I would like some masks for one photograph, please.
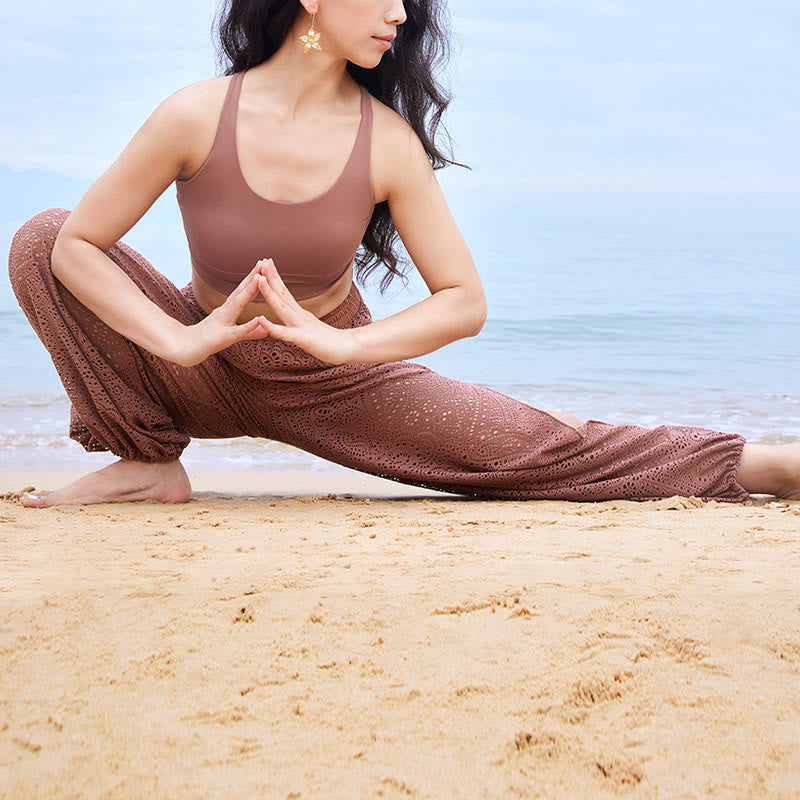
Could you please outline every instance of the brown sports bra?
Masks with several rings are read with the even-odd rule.
[[[374,209],[370,164],[372,110],[369,92],[361,87],[361,120],[353,149],[342,173],[331,188],[309,201],[291,203],[271,201],[255,193],[246,182],[241,172],[236,145],[236,123],[239,98],[244,72],[233,74],[229,84],[212,150],[201,168],[187,180],[176,180],[177,199],[181,210],[193,268],[206,283],[222,293],[230,294],[260,259],[272,258],[280,275],[295,298],[299,300],[319,295],[332,286],[351,266]]]

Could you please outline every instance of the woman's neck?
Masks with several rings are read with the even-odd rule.
[[[337,58],[323,51],[303,52],[303,47],[292,31],[277,52],[266,61],[250,70],[251,86],[268,94],[272,100],[292,116],[303,114],[310,109],[331,108],[352,96],[354,82],[347,71],[347,61],[342,58]]]

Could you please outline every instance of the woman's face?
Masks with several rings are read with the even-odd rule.
[[[369,69],[378,65],[383,55],[390,49],[397,32],[397,27],[405,21],[406,17],[403,0],[319,0],[319,9],[316,16],[315,28],[321,35],[320,43],[324,51],[335,57],[342,57],[362,67]]]

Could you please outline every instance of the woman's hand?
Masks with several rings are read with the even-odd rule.
[[[245,324],[237,324],[237,320],[247,306],[259,293],[259,267],[258,264],[227,298],[223,304],[215,309],[202,320],[194,325],[182,326],[168,359],[183,366],[190,366],[200,363],[209,356],[241,340],[265,338],[271,334],[267,327],[267,320],[262,316],[256,317]]]
[[[256,267],[257,273],[258,289],[280,321],[280,325],[264,319],[262,323],[268,335],[272,338],[292,343],[311,355],[329,364],[343,364],[353,357],[355,350],[355,339],[351,330],[342,330],[326,324],[310,312],[301,307],[286,287],[277,271],[272,259],[258,261]]]

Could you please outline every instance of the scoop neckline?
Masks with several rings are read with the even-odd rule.
[[[240,182],[247,192],[256,199],[269,205],[290,207],[309,205],[321,201],[334,192],[346,175],[355,156],[357,148],[365,121],[365,102],[364,95],[366,91],[364,87],[360,85],[360,120],[353,145],[347,160],[342,170],[332,185],[321,193],[307,200],[297,201],[278,201],[265,197],[254,190],[247,181],[243,173],[240,162],[237,135],[237,128],[240,96],[242,84],[247,71],[241,72],[232,102],[232,139],[233,153],[236,169]]]

